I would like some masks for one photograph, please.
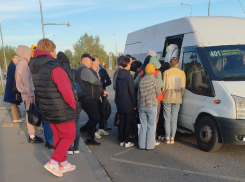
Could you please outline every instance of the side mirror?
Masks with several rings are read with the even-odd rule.
[[[205,83],[202,83],[202,73],[200,72],[193,72],[192,81],[192,87],[194,90],[198,90],[200,88],[208,89],[209,87],[209,85]]]

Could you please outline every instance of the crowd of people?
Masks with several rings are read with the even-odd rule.
[[[167,144],[174,144],[174,140],[177,127],[177,120],[180,107],[185,89],[186,81],[185,73],[179,69],[179,63],[178,56],[179,50],[176,49],[176,45],[170,44],[168,48],[166,58],[168,57],[169,62],[160,62],[157,57],[157,53],[153,50],[149,50],[143,64],[137,61],[133,61],[132,57],[129,55],[122,56],[118,58],[118,64],[119,66],[115,72],[113,79],[113,88],[115,91],[115,102],[117,106],[117,112],[119,113],[120,121],[118,130],[120,143],[120,146],[131,147],[135,144],[129,139],[138,138],[138,144],[139,148],[145,150],[145,149],[149,150],[154,149],[156,145],[159,145],[161,140]]]
[[[21,114],[18,106],[23,100],[26,111],[29,110],[31,104],[35,104],[40,111],[43,124],[45,141],[45,146],[50,149],[54,149],[51,159],[43,166],[49,171],[58,177],[62,177],[64,172],[75,170],[77,166],[70,164],[67,160],[67,154],[74,154],[79,153],[79,145],[80,135],[84,140],[87,145],[101,145],[95,139],[110,134],[105,130],[112,130],[107,121],[111,113],[110,103],[108,101],[108,93],[105,88],[112,83],[106,70],[100,65],[100,61],[98,56],[85,53],[81,56],[81,63],[76,70],[71,68],[69,58],[62,52],[56,53],[56,46],[50,39],[41,39],[36,46],[32,44],[31,48],[21,45],[17,47],[18,55],[13,55],[12,60],[8,67],[6,93],[3,101],[11,103],[11,110],[13,122],[22,122],[26,120],[29,136],[28,143],[44,143],[43,138],[39,137],[35,134],[35,126],[29,123],[28,119],[28,111],[26,114],[25,119],[21,118]],[[160,62],[155,51],[149,50],[144,62],[138,61],[130,55],[120,56],[117,61],[118,67],[113,76],[113,88],[115,91],[115,96],[114,100],[120,120],[118,128],[118,134],[119,146],[130,147],[134,146],[134,138],[138,138],[138,143],[139,149],[146,150],[154,149],[160,143],[157,139],[164,141],[167,144],[173,144],[176,131],[178,114],[185,89],[185,85],[186,81],[185,74],[179,67],[178,55],[172,53],[176,51],[176,46],[171,45],[174,49],[170,55],[167,54],[170,63],[166,62]],[[84,126],[80,127],[79,118],[82,109],[88,116],[88,120]],[[83,97],[79,98],[74,82],[77,82],[83,93]],[[98,131],[96,128],[99,123]]]

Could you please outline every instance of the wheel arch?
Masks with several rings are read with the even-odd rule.
[[[219,125],[216,119],[215,120],[215,116],[214,118],[211,114],[205,112],[201,112],[201,114],[200,112],[196,119],[194,125],[195,132],[196,134],[196,129],[199,122],[203,117],[207,116],[211,117],[214,121],[214,122],[218,129],[219,143],[223,143],[223,139],[221,133]]]

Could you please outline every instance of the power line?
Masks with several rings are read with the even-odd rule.
[[[240,1],[240,0],[239,1],[239,2],[243,10],[243,11],[245,15],[245,11]]]

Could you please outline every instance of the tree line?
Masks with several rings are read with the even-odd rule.
[[[82,54],[87,53],[88,53],[93,56],[93,55],[97,55],[99,58],[101,63],[104,62],[105,64],[105,68],[109,68],[109,57],[105,50],[104,51],[104,46],[100,43],[100,39],[98,35],[97,36],[89,35],[86,32],[85,34],[81,36],[78,40],[73,46],[73,51],[72,51],[68,49],[63,52],[66,54],[70,61],[71,65],[71,67],[76,69],[80,63]],[[5,52],[7,61],[7,65],[11,62],[11,57],[13,54],[17,54],[16,48],[11,46],[5,46]],[[0,64],[2,69],[5,69],[5,65],[3,51],[2,47],[1,46],[0,53]],[[118,56],[122,55],[123,54],[119,52],[117,56],[113,54],[112,59],[112,66],[114,67],[116,62],[115,62]]]

